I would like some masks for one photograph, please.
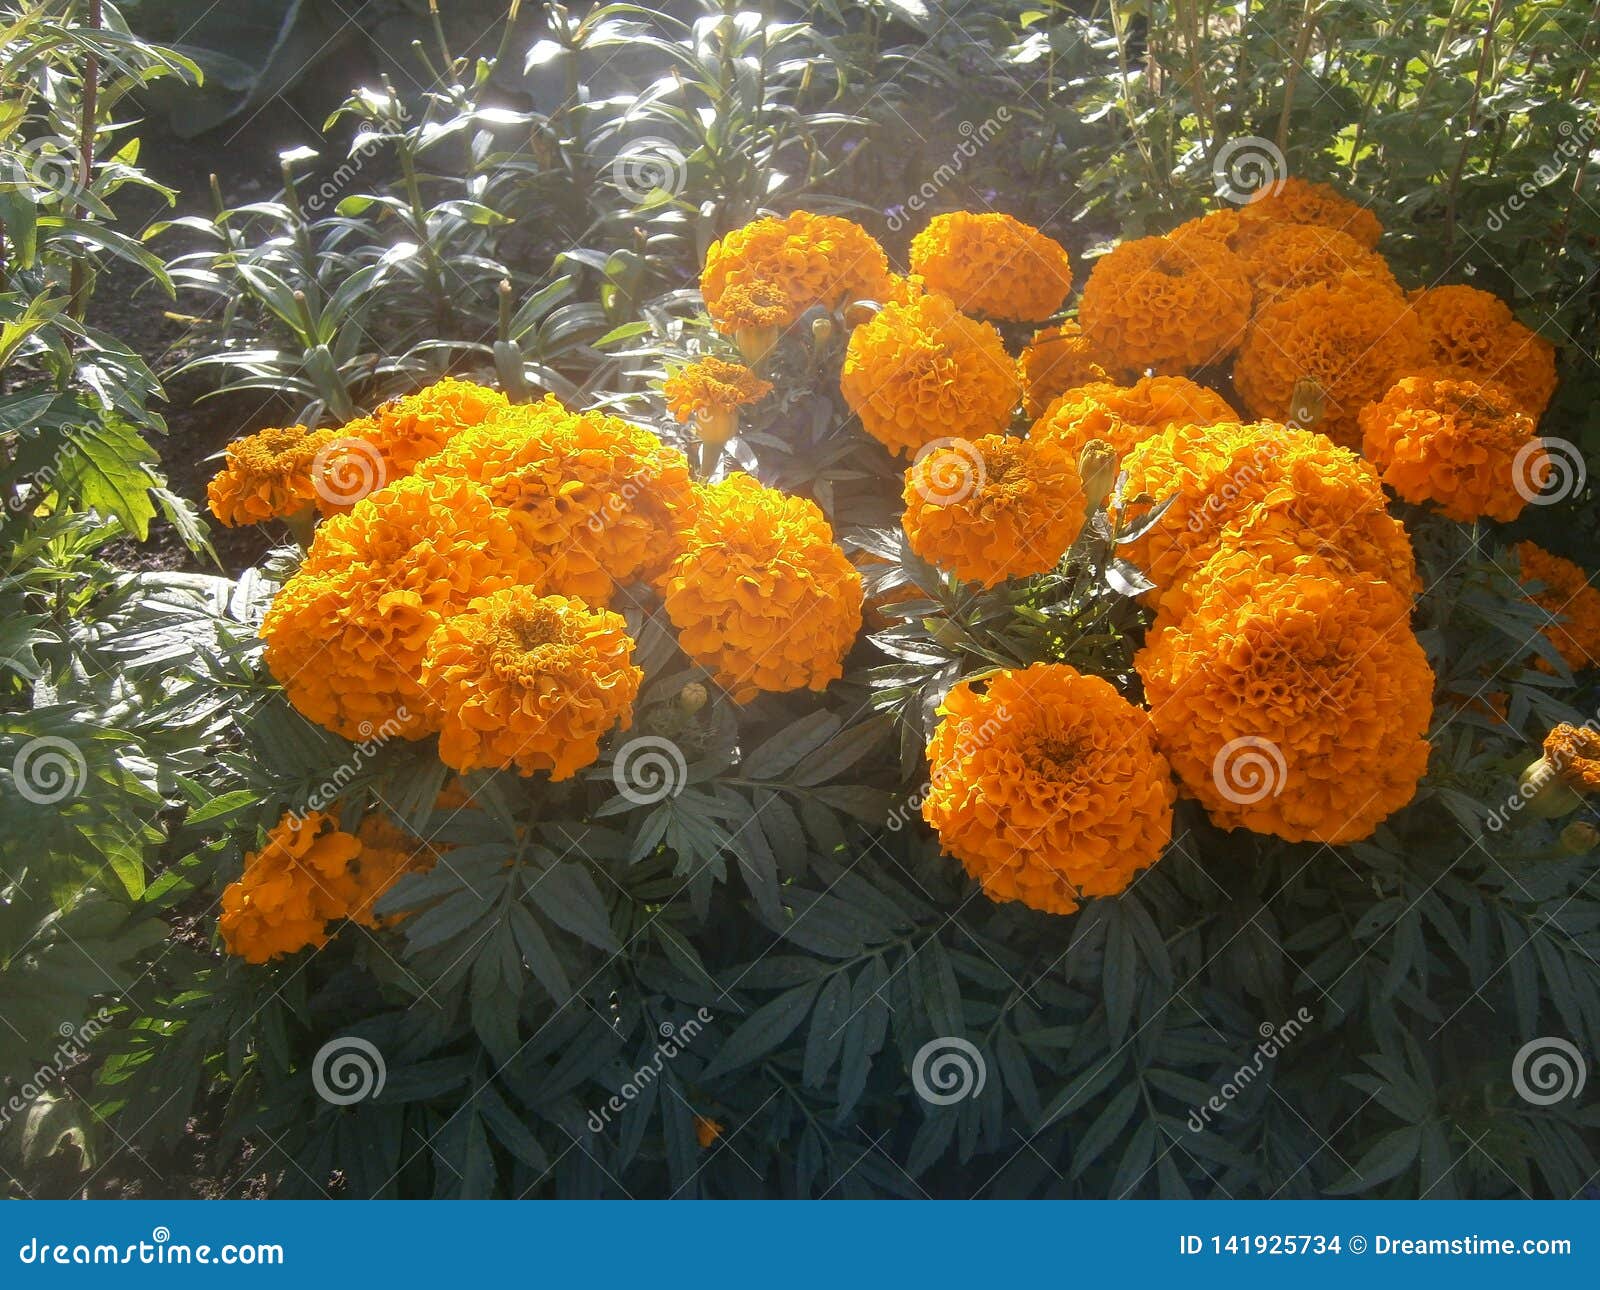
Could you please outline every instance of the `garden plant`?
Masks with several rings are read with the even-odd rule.
[[[1600,600],[1591,466],[1600,450],[1600,11],[1573,3],[945,3],[394,4],[367,65],[320,103],[330,67],[308,5],[242,6],[275,40],[99,0],[0,2],[0,1177],[11,1195],[357,1198],[1578,1198],[1600,1182],[1600,886]],[[264,133],[254,184],[168,185],[162,156]],[[293,136],[273,135],[272,104],[296,108]]]

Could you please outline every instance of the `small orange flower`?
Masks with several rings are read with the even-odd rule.
[[[974,438],[1001,431],[1008,423],[1021,393],[1016,368],[994,326],[965,317],[946,297],[929,293],[902,304],[890,303],[851,334],[841,376],[841,389],[848,404],[859,416],[865,429],[893,452],[910,455],[925,444],[944,437]]]
[[[554,780],[567,779],[599,757],[599,741],[614,727],[628,728],[643,673],[631,660],[634,643],[620,614],[591,608],[580,599],[540,595],[530,587],[509,587],[474,601],[466,611],[444,622],[430,637],[422,662],[422,679],[440,714],[439,759],[456,771],[514,767],[523,775],[547,770]]]
[[[707,356],[681,368],[666,379],[663,391],[669,409],[680,424],[694,418],[700,438],[709,444],[722,445],[737,431],[739,407],[761,401],[773,389],[771,383],[758,377],[748,367],[713,356]]]
[[[1263,309],[1252,322],[1235,363],[1234,384],[1246,410],[1254,417],[1282,421],[1297,419],[1296,393],[1309,381],[1321,392],[1322,412],[1314,427],[1342,445],[1354,447],[1360,440],[1359,413],[1363,406],[1382,397],[1396,379],[1425,364],[1426,348],[1421,327],[1405,303],[1382,284],[1364,276],[1348,274],[1337,281],[1317,283],[1292,292]]]
[[[212,514],[225,526],[249,525],[275,518],[286,518],[309,511],[319,503],[314,474],[335,434],[329,429],[311,430],[302,424],[291,427],[265,429],[230,443],[225,450],[225,465],[208,484],[207,497]]]
[[[990,588],[1005,580],[1047,572],[1075,541],[1084,521],[1085,501],[1074,458],[1054,443],[990,435],[973,442],[959,440],[921,455],[908,471],[903,493],[905,505],[903,524],[909,546],[920,558],[965,580]]]
[[[1240,213],[1247,219],[1262,219],[1295,224],[1320,225],[1341,231],[1369,250],[1376,245],[1383,232],[1382,224],[1372,212],[1340,194],[1328,185],[1291,177],[1259,189]]]
[[[1412,306],[1422,325],[1433,363],[1462,367],[1507,387],[1536,421],[1542,416],[1557,386],[1554,346],[1516,320],[1509,307],[1491,293],[1463,284],[1421,290],[1413,296]]]
[[[927,748],[931,780],[921,808],[923,817],[938,833],[943,851],[957,858],[993,901],[1017,900],[1034,909],[1061,914],[1074,912],[1082,899],[1125,891],[1139,872],[1157,861],[1170,841],[1175,790],[1167,762],[1156,748],[1148,715],[1128,702],[1106,681],[1063,664],[1036,663],[1025,669],[1006,669],[954,685],[938,709],[939,723]]]
[[[1251,314],[1251,289],[1243,263],[1220,243],[1204,238],[1147,237],[1124,242],[1094,263],[1080,302],[1078,322],[1108,365],[1139,371],[1151,367],[1183,371],[1222,361],[1237,345]]]
[[[719,331],[729,335],[754,326],[781,331],[816,304],[832,310],[853,299],[885,299],[889,286],[888,261],[881,247],[863,228],[844,218],[798,211],[783,219],[761,218],[730,233],[709,247],[700,283],[708,311]]]
[[[1600,733],[1588,726],[1578,727],[1562,722],[1547,734],[1543,744],[1544,759],[1563,783],[1582,795],[1600,793]]]
[[[1600,662],[1600,595],[1582,568],[1569,560],[1556,556],[1528,541],[1522,541],[1513,548],[1520,564],[1522,583],[1539,583],[1543,589],[1528,597],[1545,611],[1548,620],[1543,632],[1572,671],[1580,671]],[[1542,658],[1538,665],[1544,670],[1550,670]]]
[[[1030,418],[1039,418],[1055,398],[1089,384],[1108,383],[1113,379],[1100,362],[1088,340],[1075,321],[1069,320],[1056,326],[1037,331],[1018,359],[1024,387],[1024,410]]]
[[[699,504],[665,580],[665,608],[685,653],[712,672],[737,703],[746,703],[762,691],[821,690],[842,674],[844,657],[860,630],[862,619],[862,578],[834,541],[831,528],[815,503],[766,488],[746,474],[736,474],[699,490]]]
[[[1433,504],[1450,519],[1466,523],[1485,517],[1506,523],[1516,519],[1528,500],[1518,488],[1519,471],[1528,481],[1539,479],[1547,460],[1534,444],[1535,424],[1508,389],[1486,379],[1459,380],[1447,375],[1422,374],[1399,380],[1380,401],[1368,404],[1360,413],[1364,453],[1382,472],[1383,481],[1407,502]]]
[[[1063,394],[1050,405],[1028,433],[1033,440],[1049,439],[1060,444],[1075,457],[1092,438],[1107,442],[1120,460],[1143,439],[1175,425],[1206,425],[1238,421],[1238,415],[1217,393],[1182,376],[1152,376],[1140,378],[1128,388],[1109,383],[1089,384]]]
[[[707,1149],[718,1139],[722,1136],[725,1126],[715,1119],[696,1114],[694,1118],[694,1127],[698,1144],[701,1149]]]
[[[1134,661],[1145,688],[1159,742],[1184,787],[1222,828],[1241,827],[1293,841],[1352,842],[1369,836],[1379,823],[1411,800],[1428,762],[1434,674],[1389,589],[1357,576],[1306,571],[1262,576],[1247,548],[1242,581],[1218,575],[1179,623],[1154,631]]]
[[[960,310],[979,316],[1012,321],[1040,321],[1057,311],[1071,289],[1072,273],[1067,251],[1039,230],[1004,213],[955,212],[935,216],[910,244],[911,272],[923,276],[928,290],[948,296]]]

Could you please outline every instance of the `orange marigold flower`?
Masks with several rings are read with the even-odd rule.
[[[1328,185],[1291,177],[1257,190],[1240,213],[1245,219],[1263,219],[1287,223],[1319,225],[1339,230],[1352,238],[1360,245],[1369,249],[1375,246],[1383,233],[1382,224],[1370,210],[1343,196]]]
[[[1238,415],[1217,393],[1182,376],[1154,376],[1139,378],[1128,388],[1105,382],[1086,385],[1063,394],[1050,405],[1029,432],[1030,439],[1051,439],[1066,448],[1074,457],[1091,438],[1108,442],[1118,458],[1124,457],[1138,442],[1174,425],[1204,425],[1238,421]]]
[[[1076,321],[1068,320],[1056,326],[1037,331],[1018,359],[1024,390],[1024,410],[1030,418],[1039,418],[1055,398],[1089,384],[1111,383],[1112,377],[1099,361],[1092,347]]]
[[[1539,479],[1549,463],[1535,444],[1535,423],[1507,388],[1487,380],[1464,380],[1428,374],[1400,379],[1380,401],[1369,404],[1360,412],[1364,454],[1381,470],[1383,481],[1407,502],[1432,503],[1451,519],[1468,523],[1485,516],[1505,523],[1516,519],[1528,500],[1519,489],[1519,474],[1528,481]]]
[[[1348,274],[1335,282],[1322,282],[1293,291],[1262,310],[1251,323],[1234,367],[1234,385],[1248,412],[1255,417],[1281,421],[1296,419],[1295,397],[1303,382],[1314,382],[1323,408],[1315,428],[1351,448],[1360,441],[1359,416],[1360,408],[1382,396],[1399,376],[1424,364],[1426,352],[1421,326],[1402,298],[1368,277]]]
[[[1049,441],[1036,441],[991,434],[973,442],[958,440],[920,455],[905,475],[903,524],[909,546],[921,558],[963,580],[991,587],[1005,580],[1042,573],[1053,567],[1075,540],[1084,522],[1085,500],[1073,455]]]
[[[1583,796],[1600,792],[1600,733],[1589,727],[1562,723],[1551,729],[1543,743],[1543,758],[1563,783]]]
[[[703,1149],[709,1148],[724,1132],[724,1126],[717,1120],[697,1114],[694,1118],[694,1127],[698,1145]]]
[[[1521,402],[1536,422],[1547,408],[1557,384],[1554,345],[1518,321],[1504,302],[1487,291],[1463,285],[1449,285],[1415,292],[1411,306],[1420,320],[1433,361],[1438,364],[1463,367],[1506,386]]]
[[[1251,312],[1251,289],[1242,261],[1218,242],[1203,238],[1147,237],[1124,242],[1094,263],[1080,302],[1079,322],[1092,344],[1110,366],[1141,371],[1150,367],[1187,370],[1223,360],[1238,344]]]
[[[1353,568],[1392,585],[1409,599],[1421,589],[1411,545],[1403,525],[1389,514],[1380,481],[1372,465],[1318,433],[1266,423],[1247,425],[1221,423],[1213,426],[1175,426],[1137,444],[1124,461],[1127,497],[1146,495],[1158,502],[1171,500],[1157,525],[1126,547],[1127,557],[1146,571],[1157,585],[1156,598],[1161,605],[1230,537],[1248,549],[1245,537],[1255,542],[1282,541],[1343,559]]]
[[[416,740],[429,732],[430,717],[418,677],[423,646],[441,620],[465,608],[473,598],[506,585],[534,580],[542,564],[528,555],[508,520],[470,483],[412,477],[390,485],[362,501],[347,514],[322,523],[300,571],[276,594],[261,627],[267,665],[293,705],[305,716],[350,739],[367,739],[380,729]]]
[[[318,505],[316,479],[335,433],[329,429],[311,430],[302,424],[291,427],[265,429],[230,443],[225,450],[225,465],[208,484],[207,497],[210,510],[224,526],[239,526],[298,515]]]
[[[1548,619],[1543,632],[1572,671],[1576,672],[1600,662],[1600,595],[1580,566],[1541,548],[1529,541],[1522,541],[1513,548],[1519,560],[1522,583],[1539,583],[1543,589],[1528,597],[1545,611]],[[1547,671],[1549,666],[1541,659],[1539,665]]]
[[[928,289],[948,296],[961,310],[980,316],[1013,321],[1039,321],[1053,314],[1067,297],[1073,280],[1068,252],[1041,231],[1004,213],[955,212],[935,216],[909,245],[911,269],[925,280]]]
[[[966,317],[944,296],[929,293],[901,304],[891,302],[851,334],[841,376],[841,391],[867,431],[892,451],[909,455],[927,443],[942,437],[979,437],[1005,429],[1021,393],[1016,367],[995,327]]]
[[[521,579],[548,593],[577,596],[595,605],[608,604],[618,584],[658,577],[674,553],[672,538],[693,500],[692,482],[686,457],[648,431],[622,419],[597,412],[574,414],[551,395],[538,405],[513,407],[497,418],[466,431],[418,472],[423,476],[473,481],[508,519],[537,568],[537,576]]]
[[[880,245],[860,226],[844,218],[798,211],[783,219],[764,217],[731,232],[708,248],[700,286],[708,310],[719,331],[729,335],[752,325],[776,329],[786,327],[814,304],[833,309],[855,298],[884,299],[890,286],[887,259]]]
[[[680,424],[695,420],[700,437],[707,442],[719,445],[726,442],[737,430],[739,407],[762,400],[773,389],[771,383],[756,376],[748,367],[713,356],[706,356],[681,368],[666,379],[663,391],[669,409]]]
[[[1061,914],[1074,912],[1083,898],[1116,895],[1159,858],[1170,839],[1175,790],[1167,762],[1157,750],[1149,718],[1106,681],[1063,664],[1036,663],[1025,669],[1000,669],[981,680],[956,683],[938,709],[939,723],[927,747],[931,783],[921,806],[923,818],[938,832],[943,851],[958,859],[993,901],[1017,900],[1034,909]]]
[[[439,759],[456,771],[514,767],[523,775],[547,770],[554,780],[567,779],[599,757],[599,741],[614,727],[628,728],[643,672],[631,662],[634,645],[621,614],[593,609],[580,599],[542,595],[528,586],[507,587],[473,602],[466,611],[440,625],[429,640],[422,664],[423,681],[440,714]]]
[[[1398,299],[1405,295],[1384,258],[1342,231],[1316,224],[1296,224],[1258,221],[1263,231],[1245,241],[1247,249],[1241,252],[1254,292],[1255,310],[1259,310],[1296,290],[1317,283],[1338,281],[1348,272],[1368,279]]]
[[[1242,827],[1293,841],[1352,842],[1369,836],[1378,823],[1409,802],[1428,763],[1433,677],[1422,648],[1395,607],[1392,593],[1359,577],[1300,573],[1262,577],[1247,572],[1243,586],[1219,578],[1212,593],[1198,599],[1181,623],[1154,633],[1134,661],[1143,682],[1160,743],[1184,787],[1222,828]]]
[[[700,503],[665,580],[665,608],[685,653],[713,673],[737,703],[745,703],[761,691],[821,690],[842,674],[842,661],[860,630],[862,619],[862,577],[834,542],[831,528],[814,502],[763,487],[749,475],[737,474],[699,490]]]
[[[303,818],[288,813],[269,831],[263,847],[246,855],[242,876],[223,890],[219,928],[226,951],[258,964],[309,946],[320,947],[328,941],[328,923],[343,917],[349,907],[350,870],[362,847],[357,837],[338,829],[334,819],[319,812],[308,812]]]

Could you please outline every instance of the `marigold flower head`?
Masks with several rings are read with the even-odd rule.
[[[1412,297],[1412,307],[1422,325],[1433,363],[1466,368],[1507,387],[1537,422],[1547,407],[1557,385],[1554,345],[1516,320],[1509,307],[1492,293],[1465,285],[1449,285],[1422,290]]]
[[[225,465],[208,484],[207,499],[211,511],[221,523],[229,527],[259,523],[275,518],[286,518],[317,507],[316,471],[335,433],[329,429],[311,430],[302,424],[291,427],[265,429],[230,443],[225,450]]]
[[[265,662],[293,705],[305,716],[350,739],[368,739],[380,728],[415,740],[430,730],[429,710],[418,678],[422,649],[437,624],[489,590],[535,579],[542,563],[530,557],[507,519],[477,487],[463,481],[412,477],[393,483],[320,526],[300,571],[278,591],[261,625]]]
[[[1300,288],[1322,282],[1336,282],[1349,272],[1366,278],[1399,300],[1405,295],[1384,258],[1341,230],[1321,225],[1251,221],[1262,228],[1258,235],[1245,239],[1246,250],[1241,253],[1254,291],[1254,306],[1257,311]]]
[[[1305,572],[1253,578],[1243,596],[1224,578],[1195,602],[1181,623],[1153,633],[1135,659],[1161,746],[1184,787],[1223,828],[1241,827],[1293,841],[1352,842],[1368,837],[1380,822],[1409,802],[1428,763],[1433,677],[1424,653],[1403,617],[1395,617],[1393,594],[1357,576]]]
[[[423,843],[376,815],[369,815],[354,835],[338,828],[335,818],[314,810],[302,816],[287,814],[270,830],[262,847],[246,856],[242,876],[224,889],[219,927],[227,951],[259,965],[277,956],[327,944],[333,922],[347,919],[372,928],[381,924],[372,907],[405,872],[431,866],[434,857]]]
[[[1381,470],[1383,480],[1400,498],[1413,503],[1431,503],[1456,522],[1472,522],[1484,516],[1505,523],[1516,519],[1528,501],[1518,486],[1520,473],[1527,480],[1539,479],[1548,462],[1534,443],[1535,423],[1508,389],[1486,379],[1460,380],[1448,375],[1423,374],[1400,379],[1379,401],[1367,405],[1360,413],[1364,453]]]
[[[1079,322],[1090,341],[1110,366],[1141,371],[1149,367],[1188,370],[1223,360],[1237,345],[1251,314],[1251,289],[1243,263],[1222,244],[1205,238],[1147,237],[1124,242],[1096,261],[1084,288],[1079,308]]]
[[[683,534],[681,551],[665,578],[665,608],[685,653],[713,673],[737,703],[745,703],[761,691],[821,690],[842,674],[842,661],[861,629],[863,580],[834,540],[831,529],[815,503],[766,488],[748,475],[736,474],[700,490],[696,515]]]
[[[887,257],[876,241],[860,226],[841,217],[797,211],[784,219],[763,217],[726,235],[708,249],[700,286],[710,314],[719,331],[729,335],[751,326],[783,329],[816,304],[832,309],[856,298],[884,300],[890,284]]]
[[[685,455],[639,426],[599,412],[572,414],[552,396],[537,405],[515,407],[458,437],[446,450],[420,468],[419,475],[475,482],[511,524],[537,568],[537,575],[520,580],[549,593],[577,596],[595,605],[608,604],[618,584],[657,577],[674,554],[672,538],[693,500],[692,483]]]
[[[523,775],[546,770],[554,780],[567,779],[599,757],[599,741],[614,727],[628,728],[643,673],[631,660],[634,646],[623,617],[608,610],[593,610],[582,599],[542,595],[528,586],[506,588],[474,601],[465,611],[441,624],[430,639],[422,663],[423,681],[440,714],[440,759],[455,771],[514,767]]]
[[[1018,359],[1024,390],[1024,410],[1030,418],[1039,418],[1052,402],[1065,393],[1092,384],[1110,383],[1113,377],[1100,362],[1093,348],[1075,320],[1068,320],[1058,325],[1037,331]]]
[[[1360,439],[1359,412],[1367,403],[1380,399],[1398,377],[1426,363],[1426,351],[1420,324],[1402,299],[1369,277],[1347,274],[1337,281],[1316,283],[1285,295],[1256,315],[1240,349],[1234,369],[1234,386],[1251,416],[1280,421],[1296,420],[1296,390],[1308,380],[1320,390],[1322,411],[1315,428],[1344,445],[1354,447]]]
[[[940,720],[927,748],[931,782],[922,804],[923,818],[938,832],[944,852],[955,857],[994,901],[1018,900],[1034,909],[1061,914],[1074,912],[1083,898],[1116,895],[1159,858],[1170,839],[1175,791],[1168,764],[1156,747],[1148,715],[1121,696],[1109,682],[1062,664],[1036,663],[1025,669],[1005,669],[953,686],[938,710]]]
[[[681,368],[666,379],[663,391],[669,409],[680,424],[695,419],[700,436],[706,442],[720,445],[731,438],[737,427],[738,408],[761,400],[773,389],[771,383],[756,376],[748,367],[713,356],[706,356]]]
[[[1600,733],[1588,726],[1579,726],[1563,723],[1551,729],[1543,743],[1544,759],[1563,783],[1581,795],[1600,793]]]
[[[1102,439],[1121,459],[1139,442],[1174,425],[1205,425],[1238,421],[1238,415],[1217,393],[1182,376],[1153,376],[1140,378],[1127,388],[1106,382],[1089,384],[1067,392],[1051,403],[1029,432],[1030,439],[1056,441],[1075,456],[1090,439]]]
[[[1383,232],[1382,224],[1372,211],[1345,197],[1328,185],[1295,178],[1287,178],[1257,190],[1240,212],[1245,219],[1262,219],[1294,224],[1309,224],[1337,229],[1368,249],[1375,247]]]
[[[1231,536],[1237,546],[1278,540],[1343,559],[1349,566],[1393,586],[1409,599],[1421,589],[1411,545],[1403,525],[1388,513],[1382,486],[1372,465],[1318,433],[1267,423],[1248,425],[1221,423],[1211,426],[1175,426],[1139,443],[1124,460],[1127,497],[1147,495],[1159,503],[1171,499],[1158,524],[1125,548],[1127,557],[1146,571],[1157,585],[1156,600],[1161,604]]]
[[[326,514],[342,514],[371,492],[412,473],[418,464],[439,452],[455,435],[510,407],[507,398],[498,392],[460,379],[446,378],[415,393],[390,400],[379,406],[371,416],[354,419],[338,431],[322,458],[315,483],[319,508]]]
[[[1073,280],[1067,251],[1041,231],[1004,213],[955,212],[935,216],[909,245],[911,271],[922,276],[929,290],[948,296],[964,313],[1011,321],[1039,321],[1052,315],[1067,297]]]
[[[1544,610],[1548,621],[1542,632],[1574,673],[1600,662],[1600,595],[1580,566],[1541,548],[1529,541],[1522,541],[1513,548],[1520,565],[1522,583],[1539,583],[1543,589],[1529,595],[1530,600]],[[1548,671],[1548,666],[1541,658],[1539,666]]]
[[[1004,430],[1021,393],[1016,367],[995,327],[966,317],[944,296],[929,293],[902,304],[890,303],[851,334],[841,376],[841,391],[867,431],[892,451],[909,455],[927,443],[945,437],[975,438]]]
[[[906,474],[903,524],[910,548],[921,558],[963,580],[991,587],[1009,578],[1030,576],[1050,570],[1075,540],[1083,524],[1085,501],[1073,455],[1053,443],[990,435],[974,441],[958,440],[920,455]]]

